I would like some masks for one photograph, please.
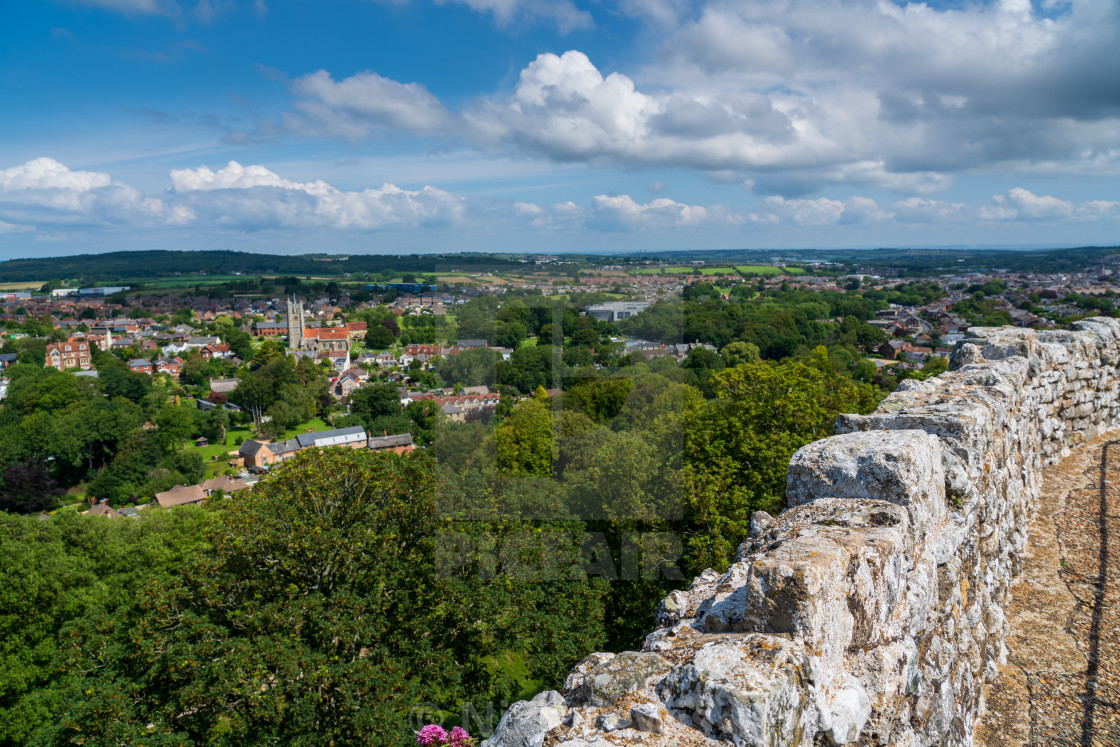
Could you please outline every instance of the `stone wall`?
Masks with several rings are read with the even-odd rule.
[[[983,682],[992,680],[1006,656],[1006,610],[1039,487],[1041,465],[1060,459],[1081,442],[1120,424],[1120,322],[1098,318],[1075,323],[1070,331],[977,328],[956,348],[951,371],[927,382],[905,381],[871,416],[841,416],[834,436],[803,447],[790,462],[787,487],[788,509],[776,518],[758,513],[732,567],[723,575],[709,570],[661,603],[656,626],[639,653],[592,654],[570,673],[563,692],[549,691],[509,709],[486,747],[622,745],[812,745],[816,744],[969,745],[983,704]]]

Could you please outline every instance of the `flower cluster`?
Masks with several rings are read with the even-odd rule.
[[[442,745],[449,747],[475,747],[475,741],[462,727],[454,727],[449,733],[437,724],[430,724],[423,727],[419,732],[417,738],[417,743],[423,747]]]

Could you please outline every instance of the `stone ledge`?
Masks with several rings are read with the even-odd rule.
[[[803,447],[791,460],[788,489],[790,508],[779,516],[752,518],[752,533],[725,574],[706,571],[686,590],[674,592],[660,605],[657,629],[646,638],[643,654],[598,655],[573,670],[563,723],[513,741],[496,732],[487,747],[534,745],[737,745],[892,744],[917,746],[974,744],[976,718],[983,709],[983,686],[1006,658],[1011,585],[1022,568],[1028,528],[1039,493],[1042,467],[1120,422],[1120,322],[1094,317],[1063,331],[976,328],[957,346],[950,371],[930,381],[909,383],[885,399],[874,414],[840,416],[835,436]],[[593,702],[582,694],[591,673],[605,680],[593,686],[611,694]],[[554,708],[546,702],[529,709],[535,713]]]

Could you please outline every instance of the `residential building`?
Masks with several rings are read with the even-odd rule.
[[[102,499],[81,514],[85,515],[95,515],[104,516],[111,519],[122,518],[122,514],[110,506],[107,499]]]
[[[258,336],[268,338],[282,337],[288,331],[288,327],[287,323],[275,322],[258,322],[255,326],[255,331]]]
[[[76,368],[88,371],[91,367],[91,360],[90,345],[84,340],[76,340],[72,338],[64,342],[48,344],[46,350],[46,365],[61,371]]]
[[[385,435],[378,437],[369,437],[367,444],[367,448],[374,451],[391,451],[396,454],[400,454],[413,451],[415,447],[410,433],[404,433],[402,434]]]
[[[154,366],[156,372],[169,374],[177,377],[181,371],[183,362],[181,358],[168,358],[164,357],[156,360]]]
[[[157,493],[155,497],[159,505],[166,508],[182,505],[193,504],[199,504],[205,501],[208,496],[203,490],[201,486],[196,484],[191,486],[179,485],[167,491]]]
[[[239,449],[239,455],[244,459],[245,467],[266,467],[291,458],[304,449],[315,447],[344,446],[352,448],[366,448],[368,438],[362,426],[353,426],[347,428],[300,434],[289,440],[271,443],[252,440],[245,441]]]

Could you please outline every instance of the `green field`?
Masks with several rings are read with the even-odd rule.
[[[651,275],[662,274],[663,270],[665,275],[692,274],[694,270],[699,270],[701,275],[732,275],[736,274],[736,269],[728,266],[718,267],[704,267],[678,266],[658,268],[643,268],[629,271],[633,274],[642,275]]]
[[[798,267],[793,267],[785,268],[769,265],[739,265],[734,268],[742,275],[769,276],[775,276],[784,274],[789,275],[798,275],[805,274],[805,270]]]
[[[739,265],[732,267],[728,266],[695,268],[690,266],[676,266],[660,268],[645,268],[630,270],[631,274],[640,275],[655,275],[663,273],[667,275],[692,274],[694,270],[698,270],[702,276],[719,275],[730,275],[739,274],[749,276],[762,276],[797,275],[805,274],[805,270],[798,267],[781,267],[770,265]]]

